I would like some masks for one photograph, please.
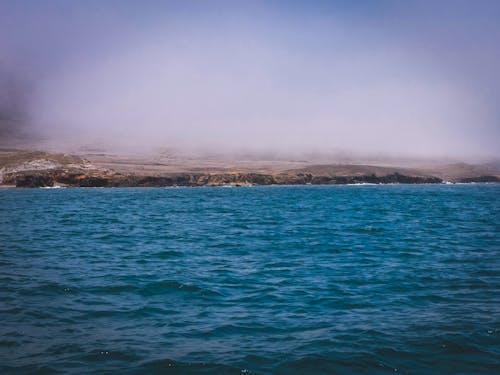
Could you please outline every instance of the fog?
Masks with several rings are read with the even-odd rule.
[[[493,1],[398,2],[394,1],[340,2],[248,1],[171,2],[59,1],[29,2],[3,1],[0,5],[0,109],[1,119],[0,136],[7,139],[27,133],[41,145],[60,147],[94,146],[138,150],[166,148],[228,152],[334,152],[398,155],[422,157],[498,158],[500,134],[500,3]]]

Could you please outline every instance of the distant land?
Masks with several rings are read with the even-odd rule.
[[[262,185],[299,185],[372,184],[405,183],[411,184],[436,183],[500,182],[500,163],[471,164],[463,163],[436,163],[416,166],[394,165],[394,160],[378,165],[351,163],[330,163],[301,160],[288,160],[236,157],[230,158],[216,157],[191,157],[164,152],[141,155],[131,155],[115,153],[85,151],[76,153],[62,153],[2,148],[0,152],[0,186],[33,187],[149,187],[184,186],[239,186]]]

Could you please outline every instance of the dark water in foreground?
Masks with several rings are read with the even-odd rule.
[[[340,373],[393,374],[498,373],[500,361],[500,185],[412,186],[365,186],[221,188],[0,190],[0,373],[71,373],[75,374],[114,373],[235,373],[323,374]]]

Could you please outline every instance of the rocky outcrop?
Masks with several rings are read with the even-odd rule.
[[[310,174],[292,172],[273,174],[236,172],[230,173],[183,173],[158,176],[125,175],[111,172],[56,169],[42,171],[24,171],[4,174],[4,183],[14,185],[18,187],[42,187],[55,185],[81,187],[156,187],[179,186],[222,186],[226,185],[237,186],[260,185],[330,185],[371,183],[376,184],[399,183],[411,184],[428,183],[439,183],[443,181],[436,177],[427,177],[409,176],[397,173],[381,176],[372,175],[350,176],[317,176]]]
[[[51,176],[44,174],[30,174],[26,175],[16,176],[15,183],[16,187],[26,187],[30,188],[39,187],[50,187],[54,186],[54,180]]]
[[[463,183],[479,183],[496,182],[500,182],[500,178],[499,178],[495,176],[486,175],[484,176],[466,178],[462,178],[458,180],[458,182]]]
[[[444,183],[442,179],[432,176],[423,177],[417,176],[409,176],[397,173],[381,176],[372,175],[350,176],[327,176],[298,173],[263,174],[259,173],[187,173],[173,174],[162,176],[148,176],[113,174],[101,174],[94,172],[55,170],[38,171],[25,171],[5,174],[3,184],[19,187],[49,187],[55,185],[77,187],[158,187],[181,186],[228,186],[273,185],[330,185],[353,184],[433,184]],[[472,178],[466,178],[455,181],[460,183],[489,182],[500,182],[499,178],[495,176],[483,176]]]

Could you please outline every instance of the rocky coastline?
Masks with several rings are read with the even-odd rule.
[[[328,185],[351,184],[437,184],[446,182],[440,178],[434,176],[422,177],[405,175],[397,173],[381,176],[371,175],[349,176],[316,176],[311,174],[297,173],[281,173],[273,174],[251,173],[183,173],[160,176],[148,176],[115,174],[85,173],[60,170],[47,170],[43,171],[23,171],[4,175],[3,183],[7,185],[30,188],[59,186],[74,187],[165,187],[184,186],[188,187],[213,186],[240,186],[263,185]],[[469,178],[455,182],[465,183],[480,182],[500,182],[496,176],[482,176],[477,178]]]
[[[449,176],[430,173],[424,170],[348,164],[311,165],[301,168],[278,170],[247,169],[233,170],[209,170],[204,169],[173,172],[161,171],[155,174],[137,165],[131,170],[124,171],[97,164],[75,155],[20,151],[0,151],[0,186],[10,186],[31,188],[60,186],[65,187],[167,187],[184,186],[188,187],[217,186],[287,185],[333,185],[356,184],[433,184],[448,183],[500,182],[500,173],[487,174],[483,173]]]

